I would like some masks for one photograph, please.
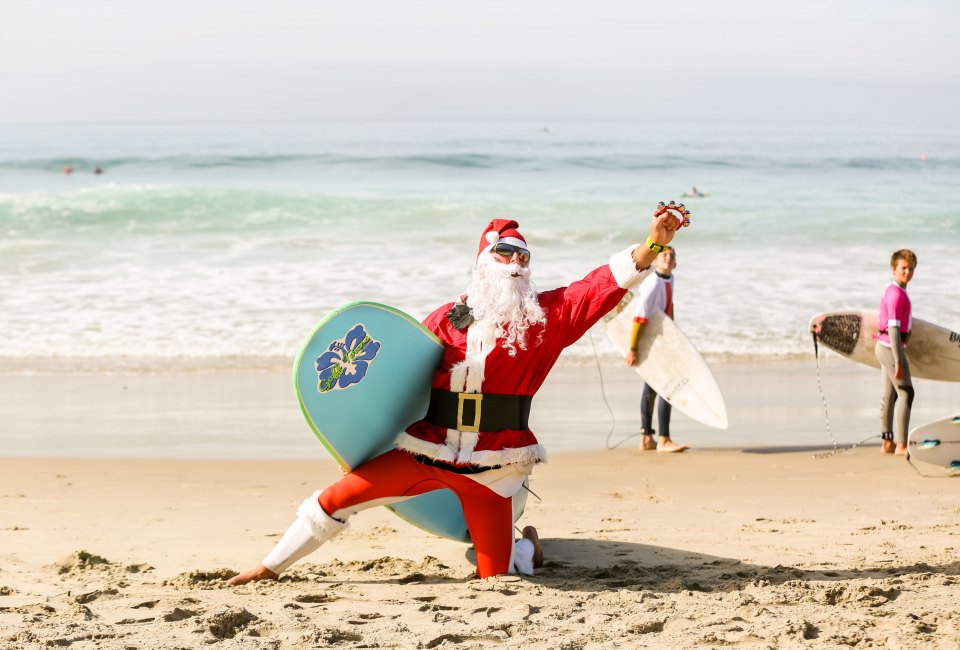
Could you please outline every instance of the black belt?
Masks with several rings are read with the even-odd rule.
[[[528,419],[532,401],[532,396],[471,393],[455,393],[439,389],[432,389],[428,411],[423,420],[441,427],[469,432],[496,432],[508,429],[523,430],[528,429]]]
[[[487,467],[468,464],[464,465],[456,465],[418,454],[412,454],[415,460],[419,463],[459,474],[476,474],[495,469],[503,467],[499,465]]]

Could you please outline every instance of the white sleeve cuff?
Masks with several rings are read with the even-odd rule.
[[[314,536],[310,525],[304,517],[298,517],[290,526],[281,539],[262,562],[265,567],[278,574],[282,573],[291,565],[319,548],[322,544]]]
[[[891,319],[887,321],[887,327],[900,327],[901,323],[898,319]]]
[[[649,273],[649,268],[639,272],[636,267],[636,262],[633,260],[632,253],[640,245],[632,245],[626,249],[612,255],[609,261],[609,266],[618,286],[624,289],[631,289],[641,282]]]

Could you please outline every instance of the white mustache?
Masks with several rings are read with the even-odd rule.
[[[530,271],[529,267],[522,266],[518,263],[502,264],[495,264],[488,265],[488,272],[492,272],[504,277],[521,278],[528,278],[530,275]]]

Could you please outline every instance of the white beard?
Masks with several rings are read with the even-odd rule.
[[[516,354],[516,348],[527,350],[527,331],[532,326],[546,323],[546,316],[537,299],[536,288],[529,279],[530,269],[516,264],[503,264],[496,261],[488,253],[480,257],[473,273],[473,279],[467,290],[467,301],[477,325],[483,328],[495,326],[495,337],[502,340],[501,345],[512,356]]]

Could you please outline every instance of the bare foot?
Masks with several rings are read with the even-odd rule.
[[[895,444],[892,440],[882,439],[882,453],[887,454],[893,454],[896,448]]]
[[[231,586],[237,586],[246,584],[252,581],[259,581],[269,579],[274,579],[278,578],[278,574],[267,568],[261,564],[254,568],[241,573],[229,579],[226,583]]]
[[[688,445],[681,445],[674,442],[669,438],[665,439],[661,438],[660,442],[657,445],[656,449],[658,453],[676,453],[683,452],[691,447]]]
[[[522,531],[522,536],[532,542],[534,546],[533,563],[533,567],[541,567],[543,563],[543,553],[536,528],[532,526],[526,526]]]
[[[657,444],[652,435],[647,434],[643,434],[641,443],[640,448],[643,451],[655,450],[657,448]]]
[[[899,456],[909,456],[908,446],[904,444],[897,444],[896,447],[895,454]]]

